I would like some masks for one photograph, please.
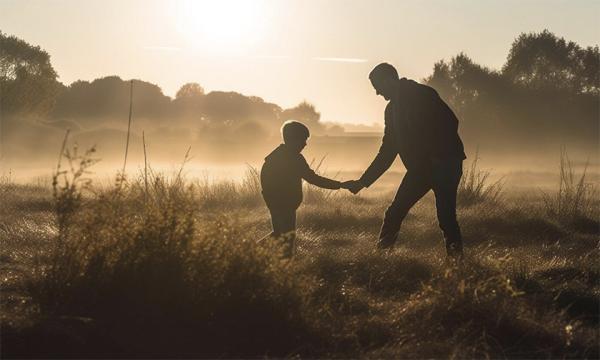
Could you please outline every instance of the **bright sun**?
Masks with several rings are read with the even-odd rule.
[[[261,38],[264,25],[264,15],[265,8],[261,0],[183,0],[179,3],[178,16],[178,28],[192,47],[199,49],[217,51],[233,51],[244,50]]]

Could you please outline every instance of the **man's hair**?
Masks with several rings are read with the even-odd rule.
[[[310,137],[310,133],[308,127],[302,123],[298,121],[292,120],[288,120],[282,125],[281,130],[282,136],[285,143],[287,143],[296,139],[300,139],[304,140]]]
[[[369,75],[369,79],[373,80],[374,79],[388,79],[386,78],[400,79],[397,71],[391,64],[387,63],[380,63],[371,71]]]

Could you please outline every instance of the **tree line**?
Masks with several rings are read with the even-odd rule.
[[[462,120],[461,128],[466,137],[487,143],[495,141],[499,144],[505,144],[508,137],[513,143],[538,145],[548,140],[567,142],[580,141],[597,146],[599,130],[600,92],[600,58],[598,46],[584,48],[575,43],[556,36],[547,30],[537,33],[523,33],[514,40],[505,63],[500,70],[492,70],[476,63],[463,52],[448,61],[439,61],[434,65],[433,74],[424,81],[437,89],[441,96],[447,100]]]
[[[78,80],[67,86],[57,80],[58,76],[51,63],[49,54],[38,46],[33,46],[14,36],[9,36],[0,32],[0,88],[2,92],[0,107],[3,116],[7,118],[35,118],[44,119],[59,126],[67,125],[87,129],[100,127],[112,119],[122,119],[129,109],[129,99],[130,83],[117,76],[109,76],[89,81]],[[133,106],[136,118],[146,119],[157,126],[175,125],[180,119],[193,120],[198,126],[207,128],[234,127],[243,124],[250,126],[255,125],[268,129],[278,129],[282,121],[293,119],[303,121],[316,133],[322,133],[327,130],[344,131],[338,126],[321,123],[321,115],[312,104],[304,101],[294,107],[286,109],[255,96],[248,96],[235,92],[214,91],[206,93],[198,83],[187,83],[180,88],[173,99],[163,94],[162,89],[158,86],[142,80],[134,80]]]
[[[585,48],[545,30],[538,33],[525,33],[518,36],[512,44],[505,64],[500,70],[494,70],[478,64],[462,52],[451,59],[435,63],[432,75],[422,81],[437,89],[462,119],[461,130],[465,137],[483,142],[509,138],[517,142],[535,142],[546,139],[580,140],[597,143],[600,89],[599,70],[600,57],[598,46]],[[90,128],[101,126],[111,118],[122,118],[129,108],[129,83],[116,76],[109,76],[91,81],[77,81],[67,86],[59,82],[48,53],[38,46],[33,46],[14,36],[9,36],[0,32],[0,110],[5,117],[18,118],[25,115],[46,119],[58,126],[63,121],[70,121],[69,125]],[[212,91],[207,94],[198,83],[189,83],[182,86],[173,99],[165,95],[158,86],[141,80],[134,80],[134,106],[136,118],[143,118],[162,126],[168,126],[182,119],[191,120],[200,127],[219,130],[244,127],[249,131],[276,131],[283,120],[292,119],[303,121],[317,134],[327,131],[342,132],[343,128],[327,126],[321,120],[320,114],[311,103],[303,102],[292,108],[284,109],[259,97],[245,95],[235,92]]]

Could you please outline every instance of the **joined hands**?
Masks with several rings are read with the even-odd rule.
[[[358,192],[364,188],[364,185],[358,180],[348,180],[350,181],[345,181],[341,183],[341,188],[349,190],[352,194],[358,194]]]

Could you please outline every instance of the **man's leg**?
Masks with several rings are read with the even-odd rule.
[[[269,208],[271,215],[273,230],[272,236],[278,238],[282,239],[285,245],[284,252],[284,256],[290,257],[294,254],[296,221],[296,208],[275,208],[273,209]]]
[[[427,177],[419,174],[408,171],[405,175],[392,202],[385,212],[384,218],[379,237],[378,247],[382,249],[392,247],[395,242],[403,220],[406,216],[413,205],[427,193],[431,188],[430,182]]]
[[[462,174],[462,160],[447,162],[435,166],[433,170],[433,190],[435,194],[437,214],[439,225],[443,232],[446,244],[447,255],[457,258],[463,256],[463,246],[460,228],[457,220],[456,209],[457,190]]]

